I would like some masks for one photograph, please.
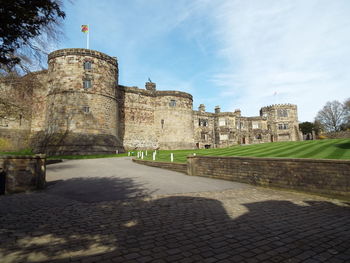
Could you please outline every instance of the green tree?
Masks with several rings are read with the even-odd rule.
[[[3,72],[8,72],[12,70],[17,66],[26,71],[29,70],[25,63],[30,64],[31,59],[39,59],[41,55],[45,50],[50,40],[57,39],[58,30],[60,22],[65,18],[65,14],[61,9],[61,0],[0,0],[0,70]]]
[[[299,128],[302,133],[305,134],[312,133],[313,129],[314,131],[314,127],[315,125],[313,123],[309,122],[303,122],[299,124]]]

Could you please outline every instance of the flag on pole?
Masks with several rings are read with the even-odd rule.
[[[88,33],[89,30],[88,25],[82,25],[81,28],[81,32],[86,33]]]

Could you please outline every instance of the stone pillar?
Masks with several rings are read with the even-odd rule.
[[[201,112],[205,112],[205,105],[204,104],[200,104],[199,108],[197,109]]]
[[[195,155],[191,155],[187,156],[187,174],[190,176],[196,176],[196,162],[197,160]]]
[[[9,194],[13,193],[24,192],[33,190],[42,189],[46,186],[46,155],[36,155],[34,156],[4,156],[0,158],[0,171],[2,174],[2,178],[5,182],[4,189],[5,187],[5,194]]]
[[[234,113],[235,113],[237,117],[240,117],[241,115],[241,110],[239,109],[235,109]]]

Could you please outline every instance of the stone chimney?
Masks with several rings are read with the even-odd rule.
[[[200,104],[199,108],[197,109],[201,112],[205,112],[205,105],[204,104]]]
[[[241,115],[241,110],[239,109],[235,109],[234,114],[235,112],[236,116],[240,117]]]
[[[157,90],[156,89],[156,83],[150,82],[146,82],[145,85],[146,90],[153,91]]]
[[[220,110],[220,106],[215,106],[215,113],[220,113],[221,109]]]

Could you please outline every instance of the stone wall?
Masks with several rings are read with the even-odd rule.
[[[4,194],[2,191],[5,190],[5,194],[15,193],[22,192],[39,189],[44,189],[46,182],[45,178],[46,176],[46,168],[45,163],[46,159],[45,155],[38,155],[34,156],[0,156],[0,194]]]
[[[161,168],[174,171],[179,172],[186,174],[187,174],[187,164],[179,163],[165,162],[161,162],[149,161],[137,159],[133,159],[133,162],[153,167]]]
[[[205,110],[204,105],[200,105],[204,108],[201,108],[197,111],[193,111],[193,116],[194,136],[194,140],[196,144],[196,148],[214,148],[216,147],[215,138],[215,114],[213,113],[205,112]]]
[[[195,148],[194,138],[193,115],[193,105],[192,96],[187,93],[175,91],[157,91],[155,114],[155,126],[157,127],[159,143],[159,148],[164,149],[191,149]]]
[[[147,90],[134,87],[118,86],[118,100],[120,103],[119,111],[120,127],[119,133],[124,145],[125,149],[129,150],[138,149],[189,149],[194,148],[192,106],[192,96],[187,93],[175,91],[156,91],[155,88]]]
[[[331,132],[322,134],[323,135],[327,137],[327,138],[334,139],[350,138],[350,130],[346,130],[348,131]]]
[[[123,142],[124,147],[126,150],[141,149],[155,149],[159,147],[157,135],[154,121],[155,101],[155,93],[152,91],[145,90],[134,87],[118,86],[118,102],[120,103],[119,112],[120,127],[119,132],[119,136]]]
[[[350,160],[328,160],[306,159],[265,158],[243,157],[220,157],[198,156],[189,156],[187,160],[188,170],[188,175],[210,177],[242,182],[256,185],[278,187],[299,190],[312,193],[331,194],[341,195],[350,197]]]
[[[242,117],[239,108],[233,112],[221,112],[219,105],[215,109],[215,113],[206,112],[202,103],[198,111],[193,111],[193,99],[191,94],[174,90],[166,91],[156,89],[156,83],[146,82],[146,89],[122,86],[118,82],[118,63],[116,58],[94,50],[74,48],[54,51],[48,55],[48,70],[31,73],[23,77],[1,77],[0,82],[0,150],[17,150],[30,147],[37,153],[45,153],[51,155],[94,154],[113,153],[119,151],[141,149],[182,149],[226,147],[237,144],[246,144],[276,141],[297,141],[299,135],[296,105],[289,104],[273,105],[262,108],[260,116],[254,117]],[[279,114],[280,111],[286,111],[287,115]],[[283,129],[279,128],[280,124],[285,125]]]
[[[31,123],[33,85],[35,84],[34,74],[30,74],[24,77],[14,76],[5,77],[0,79],[0,151],[14,151],[27,148],[29,147],[29,138]]]
[[[122,143],[117,136],[118,124],[118,108],[116,94],[116,86],[118,83],[118,67],[116,59],[97,51],[82,49],[64,49],[53,52],[49,55],[48,62],[49,66],[48,71],[48,87],[46,120],[45,129],[37,136],[43,139],[41,145],[35,150],[38,152],[44,152],[51,155],[60,154],[87,154],[114,153],[117,149],[122,151]]]
[[[299,126],[298,121],[297,106],[292,104],[276,104],[268,106],[261,108],[260,113],[261,116],[267,119],[268,124],[272,134],[271,141],[296,141],[301,140],[299,133]]]

